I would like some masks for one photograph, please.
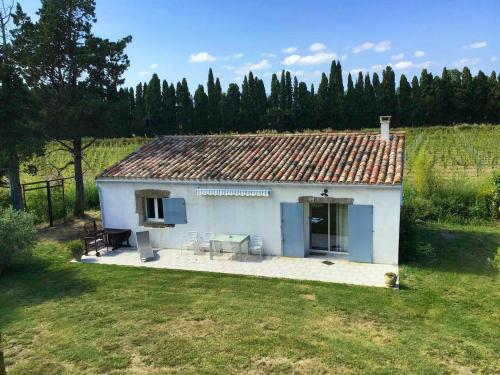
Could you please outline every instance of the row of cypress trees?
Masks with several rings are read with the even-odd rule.
[[[159,78],[155,73],[148,83],[138,84],[136,88],[122,89],[116,92],[117,116],[122,135],[141,135],[234,132],[253,132],[262,130],[297,131],[308,129],[358,129],[378,126],[378,115],[393,115],[392,124],[413,127],[438,124],[445,125],[460,123],[500,123],[500,77],[493,71],[488,77],[480,70],[474,77],[466,66],[462,71],[444,68],[441,75],[434,75],[425,69],[410,81],[402,73],[397,87],[394,70],[388,66],[383,70],[381,79],[376,72],[371,76],[360,71],[354,79],[349,72],[345,88],[340,62],[332,61],[329,77],[323,72],[317,91],[312,84],[309,88],[305,82],[301,82],[288,71],[282,71],[280,76],[272,74],[269,96],[263,82],[251,72],[245,77],[241,86],[231,82],[226,92],[222,91],[219,79],[214,77],[210,68],[206,89],[199,84],[192,96],[185,78],[175,85]]]

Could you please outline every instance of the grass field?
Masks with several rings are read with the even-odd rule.
[[[57,243],[39,242],[32,260],[21,261],[16,270],[0,278],[0,324],[9,375],[22,374],[277,374],[379,373],[434,374],[499,373],[500,317],[500,281],[490,262],[500,245],[499,228],[433,224],[427,224],[418,228],[418,242],[426,244],[417,263],[402,266],[400,271],[402,286],[400,291],[320,283],[167,270],[69,263],[67,255]]]

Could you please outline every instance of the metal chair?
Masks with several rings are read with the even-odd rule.
[[[181,249],[181,253],[182,255],[182,251],[188,249],[192,249],[196,253],[199,249],[198,232],[194,231],[190,231],[186,233],[186,237],[182,240]]]
[[[136,232],[136,236],[137,248],[139,252],[140,256],[140,260],[143,262],[154,258],[154,253],[150,243],[149,235],[149,231],[142,231],[140,232]]]
[[[250,237],[250,241],[248,251],[252,254],[259,253],[260,258],[262,258],[263,254],[263,237],[261,236],[256,235]]]
[[[210,251],[213,244],[213,240],[215,236],[215,233],[211,232],[205,232],[203,236],[201,241],[199,243],[199,250]]]

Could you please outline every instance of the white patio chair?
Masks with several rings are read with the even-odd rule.
[[[199,249],[205,251],[210,251],[213,244],[212,242],[215,236],[215,233],[211,232],[205,232],[203,236],[201,241],[199,243]]]
[[[255,235],[250,237],[250,241],[248,250],[250,254],[254,254],[259,253],[260,258],[262,258],[263,254],[263,238],[264,237]]]
[[[190,231],[186,233],[186,237],[182,240],[181,249],[181,253],[182,255],[182,251],[188,249],[192,249],[196,253],[199,249],[198,232],[194,231]]]
[[[149,235],[149,231],[142,231],[140,232],[136,232],[136,235],[137,249],[139,252],[140,256],[140,260],[144,262],[146,261],[154,258],[154,253],[150,243]]]

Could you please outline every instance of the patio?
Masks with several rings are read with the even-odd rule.
[[[120,248],[113,251],[102,252],[100,257],[95,256],[95,252],[91,251],[88,256],[83,256],[81,263],[91,263],[186,270],[267,277],[307,280],[369,286],[384,287],[384,273],[389,272],[398,273],[398,266],[392,265],[361,263],[349,262],[343,255],[325,256],[313,256],[306,258],[297,258],[273,256],[266,256],[262,257],[251,255],[243,255],[243,261],[234,260],[239,255],[231,253],[226,253],[215,256],[211,261],[209,252],[198,254],[188,250],[181,251],[177,249],[165,249],[155,250],[155,256],[153,260],[146,262],[141,262],[137,250],[133,248]],[[330,264],[324,264],[328,260]]]

